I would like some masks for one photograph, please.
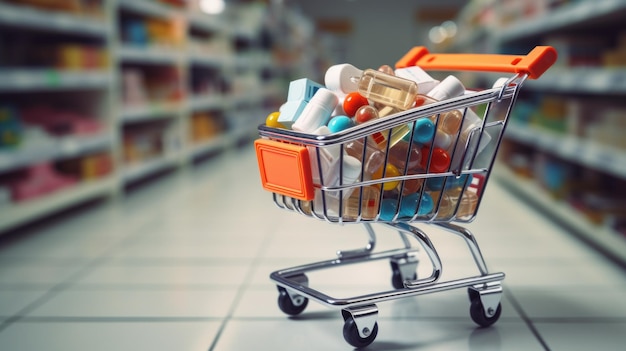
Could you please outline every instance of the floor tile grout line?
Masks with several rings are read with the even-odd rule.
[[[134,235],[130,234],[111,246],[98,256],[86,262],[84,266],[76,272],[65,279],[49,288],[47,292],[15,313],[9,318],[1,322],[0,323],[0,333],[32,311],[36,308],[42,305],[75,283],[81,277],[90,272],[107,258],[107,253],[116,249]],[[136,233],[139,229],[148,224],[148,220],[144,220],[144,223],[138,224],[134,231]]]
[[[194,317],[190,316],[172,317],[140,317],[98,316],[95,317],[85,316],[25,316],[20,319],[20,323],[48,323],[52,322],[57,323],[74,323],[78,322],[83,323],[113,323],[136,322],[161,323],[184,322],[194,322],[217,321],[221,320],[223,317]]]
[[[165,317],[110,316],[21,316],[20,322],[29,323],[63,322],[70,323],[79,321],[83,323],[118,322],[135,322],[139,321],[152,322],[183,322],[206,321],[222,321],[226,317],[205,317],[187,316]],[[545,317],[543,318],[533,318],[534,322],[547,323],[588,323],[621,324],[626,323],[626,317],[608,317],[604,318],[598,317]],[[427,322],[455,321],[462,322],[468,321],[466,316],[402,316],[398,317],[390,316],[378,317],[378,321],[404,321]],[[237,317],[231,316],[230,321],[269,321],[284,320],[286,316],[249,316]],[[338,319],[342,318],[338,314],[336,318],[295,316],[290,318],[294,320],[305,320]],[[515,317],[501,317],[497,322],[520,323],[519,318]],[[334,310],[327,310],[329,316]],[[0,316],[3,317],[10,318],[10,316]]]
[[[523,309],[521,305],[514,296],[511,291],[505,289],[505,294],[513,306],[520,316],[532,333],[537,339],[539,343],[543,346],[544,350],[549,351],[551,350],[547,343],[534,325],[532,321]]]
[[[226,315],[223,319],[207,351],[214,351],[227,325],[233,318],[233,313],[250,285],[251,279],[259,264],[266,249],[269,245],[272,237],[275,233],[275,230],[277,226],[276,222],[274,222],[274,226],[267,230],[265,240],[261,241],[261,245],[258,250],[256,255],[250,262],[247,274],[245,276],[243,282],[240,286]]]

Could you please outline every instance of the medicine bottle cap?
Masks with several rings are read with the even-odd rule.
[[[328,89],[345,94],[358,90],[358,82],[363,72],[363,71],[348,63],[341,64],[335,65],[328,68],[325,75],[325,84]]]
[[[455,77],[450,75],[444,79],[427,94],[430,97],[440,101],[463,95],[465,92],[465,88],[461,81]]]
[[[327,123],[338,102],[337,96],[331,91],[325,88],[320,88],[311,99],[298,118],[292,126],[292,130],[307,132],[312,132],[321,126]]]
[[[338,103],[338,98],[333,92],[329,90],[324,88],[320,88],[309,102],[315,104],[322,106],[329,111],[333,111]]]

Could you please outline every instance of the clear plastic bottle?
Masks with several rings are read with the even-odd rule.
[[[475,213],[478,202],[478,195],[473,191],[467,190],[463,192],[463,193],[459,207],[457,211],[457,217],[464,217],[473,215]]]
[[[459,80],[453,76],[448,76],[425,95],[417,93],[413,95],[414,99],[410,106],[406,108],[399,108],[396,106],[389,106],[385,109],[391,113],[386,113],[379,112],[381,117],[388,114],[433,103],[461,95],[465,92],[465,88]],[[454,140],[454,134],[447,132],[441,128],[433,129],[426,135],[423,134],[424,129],[423,123],[427,119],[421,119],[412,124],[414,131],[413,135],[414,141],[425,144],[432,144],[449,152]],[[399,140],[404,139],[411,133],[411,126],[400,126],[393,129],[389,139],[389,146],[391,147],[396,144]],[[447,120],[448,125],[455,124],[452,122],[462,120],[462,115],[457,111],[451,111],[440,115],[441,120]],[[436,116],[433,116],[430,123],[436,122]],[[386,146],[386,143],[380,143],[380,147]]]
[[[439,191],[428,191],[434,202],[434,208],[437,212],[436,219],[450,219],[454,215],[454,211],[456,207],[456,203],[448,193],[444,192],[443,194]]]
[[[342,155],[344,156],[336,160],[325,169],[322,169],[323,177],[319,184],[323,186],[333,187],[340,186],[348,186],[353,184],[358,181],[361,173],[361,164],[360,159],[347,155]],[[333,191],[321,191],[317,188],[314,200],[314,205],[317,212],[322,213],[325,204],[327,212],[336,216],[339,212],[340,197],[345,201],[353,192],[354,188],[344,188],[346,189]],[[315,171],[313,173],[315,178]]]
[[[352,220],[356,220],[360,212],[361,219],[370,220],[375,219],[378,213],[379,202],[380,198],[380,190],[373,186],[366,186],[364,187],[355,189],[350,196],[344,203],[343,215],[345,219]]]
[[[430,191],[430,193],[436,203],[441,195],[439,202],[435,208],[438,209],[437,219],[449,219],[454,215],[458,218],[468,217],[475,213],[478,202],[478,196],[475,191],[467,190],[463,191],[461,187],[457,187],[452,189],[447,189],[443,194],[439,191]],[[456,215],[454,212],[456,209]]]
[[[366,174],[371,176],[375,171],[382,167],[385,161],[385,156],[383,152],[369,143],[366,144],[362,138],[361,138],[345,143],[344,149],[347,154],[359,160],[361,160],[364,166],[363,170]],[[365,155],[363,154],[365,150]]]
[[[406,175],[413,175],[426,173],[421,166],[422,158],[422,149],[420,145],[415,143],[410,143],[405,141],[401,141],[393,147],[389,149],[388,161],[397,167],[401,174]],[[420,191],[425,179],[419,178],[405,180],[401,186],[403,196]]]
[[[380,112],[386,113],[381,116],[379,110],[372,106],[366,105],[361,107],[356,111],[355,116],[356,124],[360,124],[386,116],[391,113],[393,113],[393,108],[383,108],[386,110]],[[383,132],[376,132],[371,135],[371,138],[380,150],[387,150],[387,141],[389,134],[388,130]],[[391,147],[401,140],[403,136],[410,130],[405,126],[401,126],[392,129],[389,147]]]
[[[363,73],[359,81],[358,90],[361,95],[373,101],[402,110],[408,109],[412,106],[418,91],[417,83],[407,79],[401,78],[379,71],[371,69],[367,69]]]

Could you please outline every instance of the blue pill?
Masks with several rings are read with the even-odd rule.
[[[433,191],[441,191],[443,188],[443,184],[446,178],[447,177],[435,177],[431,178],[427,178],[425,184],[427,189]]]
[[[339,132],[354,126],[354,123],[352,119],[348,117],[343,115],[333,117],[328,123],[328,127],[332,134],[333,133]]]
[[[432,211],[434,207],[434,202],[432,198],[428,193],[424,193],[421,197],[421,202],[419,193],[413,193],[403,197],[401,202],[400,209],[400,217],[405,218],[409,218],[413,217],[416,213],[420,216],[426,215]],[[418,202],[419,204],[419,210],[418,207]]]
[[[464,174],[459,177],[449,177],[446,187],[465,187],[470,185],[468,184],[471,184],[473,178],[472,174]]]
[[[416,120],[413,127],[414,131],[413,137],[413,141],[417,143],[423,144],[427,144],[432,142],[434,136],[436,131],[435,126],[431,120],[427,118],[421,118]]]
[[[381,203],[380,213],[380,217],[379,218],[384,221],[391,221],[394,217],[396,213],[398,208],[397,205],[397,201],[394,199],[383,199]]]

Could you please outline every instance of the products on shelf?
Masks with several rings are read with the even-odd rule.
[[[626,31],[622,31],[619,35],[617,41],[617,45],[611,49],[605,50],[602,54],[602,64],[607,67],[613,67],[618,66],[622,67],[626,66]]]
[[[210,55],[213,57],[221,57],[226,58],[234,54],[232,44],[227,36],[210,34],[211,35],[197,35],[193,36],[188,39],[188,45],[191,51],[198,54],[205,54]]]
[[[624,132],[626,129],[626,108],[614,108],[601,111],[595,119],[586,124],[583,136],[599,144],[607,145],[622,150],[622,152],[626,151],[626,138],[624,138]]]
[[[542,191],[555,201],[555,206],[562,203],[576,213],[584,216],[589,222],[602,227],[613,228],[617,229],[618,223],[623,223],[626,218],[624,199],[626,195],[626,180],[600,173],[592,169],[586,169],[574,163],[531,148],[518,145],[505,145],[506,152],[501,155],[501,159],[516,175],[530,180],[538,187],[538,191]]]
[[[34,105],[23,108],[20,114],[20,117],[23,123],[30,125],[41,127],[48,133],[55,136],[80,135],[91,135],[100,133],[105,127],[94,117],[89,116],[79,112],[67,109],[56,108],[48,105]]]
[[[24,33],[17,33],[14,35],[9,35],[5,37],[0,36],[4,42],[3,44],[9,52],[1,57],[0,66],[16,68],[57,69],[63,71],[67,70],[78,71],[100,70],[109,66],[107,49],[100,45],[80,43],[69,41],[50,41],[53,43],[48,43],[48,34],[42,34],[35,35]]]
[[[5,0],[5,1],[16,4],[34,7],[43,10],[66,12],[79,15],[102,16],[102,0]]]
[[[149,99],[145,90],[145,85],[143,76],[142,72],[138,69],[132,69],[128,68],[122,71],[122,75],[123,89],[122,87],[123,95],[123,100],[126,105],[142,105],[147,103]]]
[[[517,124],[528,128],[532,127],[557,133],[561,135],[573,136],[581,140],[581,146],[583,141],[590,141],[598,145],[603,145],[622,150],[626,148],[626,141],[623,137],[623,132],[626,128],[626,109],[616,102],[599,101],[593,98],[575,97],[565,97],[558,95],[538,94],[529,99],[521,98],[517,103],[516,108],[512,114],[512,118]]]
[[[17,109],[11,105],[0,104],[0,150],[8,148],[14,148],[19,144],[23,136],[23,128],[19,118]]]
[[[223,132],[226,128],[225,121],[219,112],[209,111],[205,112],[196,112],[191,116],[190,135],[191,140],[196,143],[208,140]]]
[[[76,178],[60,174],[54,167],[52,163],[48,162],[44,162],[29,166],[13,175],[13,178],[8,180],[8,184],[12,194],[12,198],[14,202],[22,202],[41,197],[68,187],[76,185],[78,181]]]
[[[613,41],[611,36],[587,35],[552,35],[548,36],[543,40],[546,45],[553,46],[559,53],[559,57],[555,65],[562,67],[591,66],[616,67],[621,67],[626,66],[626,32],[622,32],[617,35],[617,40]]]
[[[19,203],[43,197],[51,194],[77,185],[81,182],[98,179],[109,175],[113,170],[113,164],[110,152],[106,151],[56,162],[52,161],[37,162],[18,169],[0,174],[0,207],[12,203]]]
[[[245,72],[235,75],[232,79],[232,90],[233,94],[240,95],[244,95],[248,96],[250,92],[260,92],[264,91],[264,86],[262,81],[257,71],[249,71],[249,72]]]
[[[83,181],[98,179],[107,176],[113,172],[113,161],[109,152],[99,152],[101,153],[91,154],[68,160],[60,161],[57,166],[57,169],[64,174],[74,177]]]
[[[187,0],[156,0],[159,2],[168,5],[179,7],[185,6],[188,2]]]
[[[154,133],[138,133],[136,134],[126,134],[124,137],[124,159],[125,163],[134,163],[139,162],[156,157],[161,154],[161,136]]]
[[[148,160],[169,155],[177,152],[180,148],[180,139],[176,129],[166,124],[154,123],[153,124],[137,125],[130,126],[124,130],[123,139],[123,158],[125,163],[139,163]]]
[[[0,104],[0,150],[5,149],[37,153],[37,150],[55,150],[59,148],[58,141],[66,137],[96,136],[101,134],[104,130],[104,126],[95,117],[67,109],[62,109],[42,104],[19,108],[15,106],[6,104]]]
[[[122,73],[122,95],[124,103],[129,106],[139,106],[154,103],[175,102],[181,100],[183,95],[181,85],[181,79],[179,71],[176,67],[162,66],[148,68],[130,67],[123,68]]]
[[[122,41],[127,44],[138,46],[146,46],[150,45],[167,47],[170,46],[179,46],[183,43],[185,35],[185,26],[182,19],[168,18],[169,19],[136,17],[122,18],[121,29]]]
[[[216,96],[225,93],[227,89],[227,84],[220,70],[215,68],[192,66],[190,70],[190,85],[192,93],[196,96],[204,95],[207,96]]]
[[[212,148],[192,147],[193,142],[207,140],[225,131],[227,122],[247,137],[255,130],[260,116],[267,113],[265,95],[279,81],[282,90],[282,78],[294,68],[284,67],[273,77],[272,67],[260,68],[255,59],[241,60],[234,47],[233,29],[240,28],[239,20],[224,16],[207,16],[193,10],[198,1],[178,0],[0,0],[0,11],[8,10],[0,18],[0,67],[3,78],[0,96],[0,206],[13,206],[13,182],[26,178],[32,164],[48,162],[58,176],[83,181],[114,173],[112,179],[72,194],[59,203],[52,201],[43,205],[9,207],[9,212],[19,211],[16,221],[0,219],[0,233],[11,227],[24,224],[49,214],[61,206],[70,206],[86,199],[107,194],[116,186],[127,182],[125,164],[117,165],[112,155],[126,155],[125,160],[137,161],[165,155],[178,165]],[[240,92],[246,101],[238,104],[232,118],[227,121],[222,111],[230,102],[230,81],[238,73]],[[268,56],[271,48],[261,45],[255,37],[245,52],[246,58]],[[33,198],[45,192],[32,184],[19,182],[19,199]],[[146,121],[143,116],[151,116],[154,111],[169,125],[152,132],[154,121]],[[231,145],[231,135],[215,140],[217,144]],[[194,116],[198,109],[215,109]],[[237,59],[237,70],[230,64]],[[33,170],[34,175],[44,175]],[[260,94],[249,94],[253,90]]]
[[[12,202],[11,201],[11,194],[10,190],[7,186],[0,184],[0,208],[4,207],[8,207]]]
[[[46,54],[54,59],[53,66],[62,69],[80,70],[81,69],[100,69],[108,66],[108,59],[106,50],[98,46],[79,44],[65,43],[67,44],[61,44],[48,50]]]

